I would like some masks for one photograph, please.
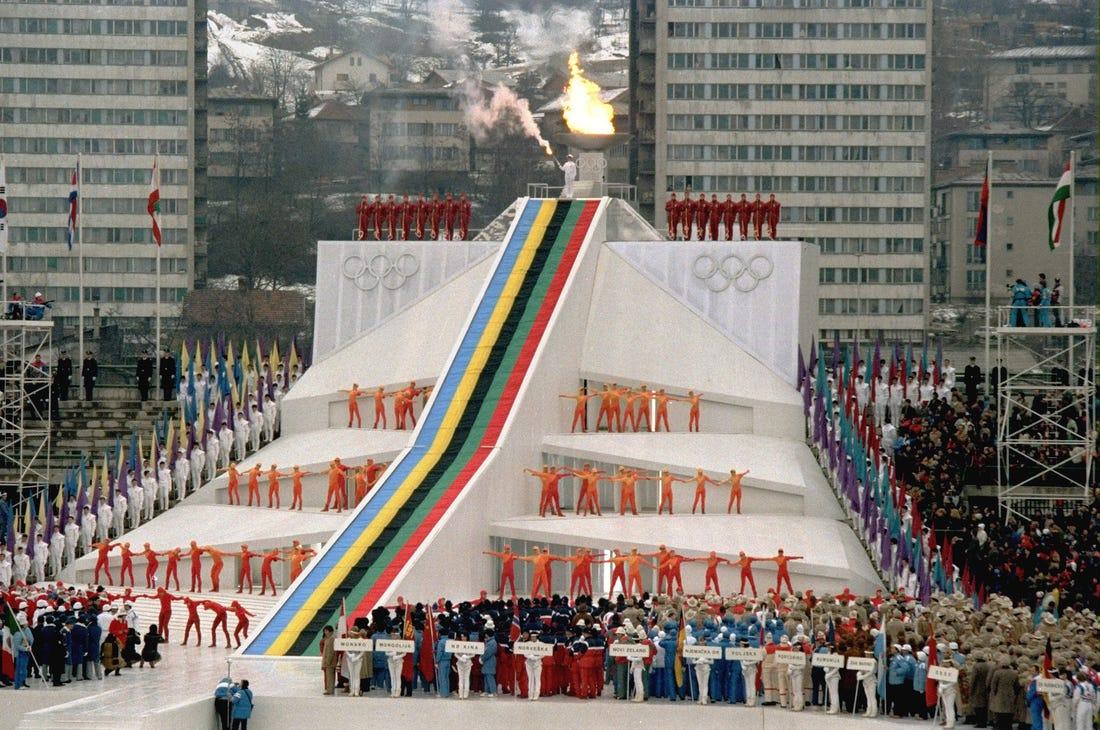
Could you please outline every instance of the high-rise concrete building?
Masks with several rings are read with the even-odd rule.
[[[665,228],[664,205],[671,191],[703,193],[774,193],[783,205],[780,235],[815,242],[820,246],[820,337],[853,338],[919,339],[922,334],[928,309],[927,251],[930,139],[931,2],[927,0],[633,0],[631,24],[631,163],[643,215]]]
[[[155,305],[155,246],[146,207],[154,156],[158,156],[160,172],[160,224],[163,231],[161,294],[163,316],[175,316],[187,292],[205,277],[206,155],[206,0],[85,0],[78,4],[52,0],[29,2],[6,3],[0,18],[0,153],[7,167],[10,232],[7,283],[9,292],[42,293],[54,302],[53,314],[72,335],[78,317],[78,244],[83,248],[86,327],[96,307],[103,319],[133,333],[150,332]],[[70,179],[79,154],[82,171],[80,213],[83,239],[70,250],[65,240]]]

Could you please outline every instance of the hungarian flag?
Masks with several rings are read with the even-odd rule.
[[[990,171],[988,163],[987,168],[983,182],[980,195],[980,208],[976,226],[974,244],[977,247],[983,247],[987,246],[988,234],[989,210],[990,186]]]
[[[78,222],[79,173],[79,158],[77,164],[71,175],[71,185],[68,198],[69,202],[69,210],[66,234],[66,240],[69,251],[72,249]]]
[[[1048,210],[1048,228],[1049,232],[1048,243],[1051,250],[1058,248],[1061,244],[1065,211],[1072,194],[1073,178],[1073,172],[1068,162],[1059,180]]]
[[[154,158],[151,179],[151,190],[148,197],[147,207],[147,211],[151,219],[151,224],[153,239],[159,247],[162,243],[162,235],[159,221],[160,193],[160,189],[159,171],[157,158]]]

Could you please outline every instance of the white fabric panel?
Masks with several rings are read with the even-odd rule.
[[[740,347],[792,385],[796,383],[802,263],[802,244],[798,242],[682,242],[661,241],[657,242],[608,242],[607,246],[665,291],[716,327]]]
[[[313,360],[317,361],[419,301],[498,249],[501,242],[325,241],[318,244],[317,277]]]

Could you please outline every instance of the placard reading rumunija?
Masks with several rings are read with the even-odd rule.
[[[387,652],[410,653],[415,650],[415,642],[412,640],[396,639],[375,639],[373,648],[377,651]]]
[[[352,638],[337,638],[334,643],[334,649],[337,651],[349,651],[353,652],[364,651],[364,652],[373,650],[374,643],[372,639]]]
[[[815,667],[827,667],[844,668],[845,660],[845,656],[831,653],[812,653],[811,665]]]
[[[453,654],[457,653],[468,654],[475,654],[480,655],[485,651],[485,646],[484,642],[472,641],[448,640],[446,643],[446,651]]]

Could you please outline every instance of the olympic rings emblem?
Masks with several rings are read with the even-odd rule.
[[[358,289],[365,292],[370,291],[379,286],[392,291],[400,288],[412,276],[417,273],[419,266],[417,258],[409,253],[402,254],[393,261],[385,254],[379,253],[366,260],[357,255],[349,256],[343,263],[342,270],[345,277],[351,280]]]
[[[732,285],[739,291],[745,293],[753,291],[761,281],[770,277],[774,269],[772,261],[766,257],[758,254],[751,257],[747,263],[739,255],[731,254],[724,257],[720,263],[708,254],[701,254],[693,263],[692,272],[696,278],[700,279],[710,291],[717,293],[725,291]]]

